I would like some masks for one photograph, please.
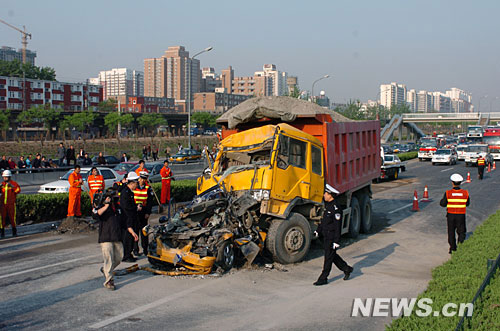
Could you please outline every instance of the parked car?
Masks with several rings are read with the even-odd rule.
[[[456,164],[458,159],[458,155],[454,149],[438,149],[434,154],[431,159],[432,165],[441,164],[447,164],[449,165]]]
[[[161,178],[160,171],[163,166],[163,161],[161,161],[156,162],[147,162],[145,163],[145,167],[149,173],[148,181],[151,182],[161,182]],[[139,168],[139,165],[137,164],[128,171],[131,172],[135,172],[135,170]]]
[[[393,150],[390,146],[386,145],[382,145],[381,147],[383,148],[384,154],[393,154]]]
[[[126,173],[130,172],[130,169],[134,167],[134,166],[138,164],[138,162],[134,161],[131,161],[127,162],[122,162],[117,165],[113,168],[118,174],[123,175]]]
[[[177,153],[178,154],[172,155],[169,159],[169,161],[173,163],[178,162],[184,162],[200,160],[202,157],[201,152],[198,151],[193,149],[182,149],[182,150]]]
[[[99,166],[112,167],[120,163],[120,160],[114,156],[110,155],[106,155],[108,156],[104,156],[104,157],[106,161],[106,165],[101,165]],[[92,164],[96,166],[98,165],[97,160],[98,156],[94,156],[92,159]]]
[[[40,186],[38,193],[65,193],[69,192],[70,185],[68,181],[69,176],[75,170],[71,169],[63,176],[59,180],[45,184]],[[97,167],[99,173],[103,176],[106,188],[111,186],[117,181],[121,180],[124,176],[119,174],[112,169],[104,167]],[[80,173],[84,181],[82,187],[83,191],[88,191],[88,185],[86,182],[87,177],[90,173],[90,169],[93,167],[82,167]]]

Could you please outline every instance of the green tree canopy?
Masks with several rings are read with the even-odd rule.
[[[43,123],[48,130],[53,126],[57,126],[57,125],[60,120],[60,111],[56,109],[47,106],[41,105],[33,106],[28,109],[23,111],[18,115],[17,120],[20,123],[29,125],[35,123]]]
[[[191,121],[204,127],[213,127],[217,124],[216,123],[217,116],[211,114],[207,112],[196,112],[191,115]]]
[[[85,130],[87,126],[92,124],[96,117],[96,116],[93,112],[86,110],[88,111],[79,112],[65,117],[60,126],[64,128],[73,128],[73,127],[77,130],[81,132]]]
[[[123,127],[124,126],[131,124],[134,120],[132,114],[127,114],[119,113],[115,111],[108,114],[104,117],[104,122],[106,126],[111,133],[116,133],[118,124],[120,123]]]
[[[6,109],[8,110],[2,110],[0,113],[0,130],[4,131],[7,130],[8,130],[9,126],[10,110]]]
[[[19,60],[9,61],[0,60],[0,76],[15,77],[23,77],[23,72],[26,78],[45,80],[56,81],[56,73],[54,69],[50,67],[38,67],[28,63],[23,64]]]
[[[100,111],[107,112],[112,112],[117,110],[117,100],[110,98],[99,103],[98,108]]]
[[[150,130],[155,128],[161,125],[166,125],[167,123],[166,119],[160,114],[156,113],[149,113],[141,115],[138,119],[138,124],[143,127]]]

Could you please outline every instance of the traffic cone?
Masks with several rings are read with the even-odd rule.
[[[415,189],[414,193],[413,204],[412,211],[415,212],[419,211],[418,199],[417,192]]]
[[[488,163],[488,170],[487,171],[488,173],[491,172],[491,163]]]
[[[494,160],[493,165],[493,170],[496,170],[496,163]]]
[[[428,191],[428,188],[426,184],[425,186],[423,196],[423,200],[422,198],[421,202],[430,202]]]
[[[468,183],[472,182],[471,181],[470,172],[467,173],[467,178],[465,182]]]

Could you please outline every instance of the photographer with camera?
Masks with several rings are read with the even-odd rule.
[[[130,172],[127,177],[127,183],[121,191],[120,198],[120,206],[122,210],[127,229],[123,236],[123,242],[124,256],[122,260],[124,262],[135,262],[136,258],[132,254],[134,243],[139,239],[136,231],[138,231],[138,212],[143,208],[135,204],[133,191],[137,188],[139,176],[134,172]]]
[[[101,269],[105,277],[104,287],[110,290],[115,290],[115,286],[113,276],[113,272],[120,263],[123,256],[123,248],[122,239],[125,226],[121,209],[118,203],[119,199],[116,190],[109,188],[104,194],[99,192],[95,195],[94,204],[94,213],[96,213],[99,223],[98,242],[101,246],[104,263]]]

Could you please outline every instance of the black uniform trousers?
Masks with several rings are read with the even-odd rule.
[[[142,230],[142,228],[148,224],[148,220],[144,218],[146,213],[142,211],[138,213],[138,220],[139,218],[138,225],[138,230],[140,234],[141,241],[141,245],[143,250],[144,255],[147,255],[148,251],[148,237],[143,235]],[[136,244],[137,246],[137,241]]]
[[[134,242],[135,244],[134,238],[129,232],[126,228],[123,234],[123,242],[122,240],[124,252],[123,259],[127,259],[132,257],[132,252],[134,248]],[[136,230],[133,227],[134,231]]]
[[[320,281],[327,281],[329,275],[332,267],[332,263],[336,265],[337,268],[344,272],[348,270],[348,264],[337,254],[336,249],[333,249],[333,240],[329,240],[325,238],[324,241],[324,264],[322,272],[318,279]]]
[[[485,166],[478,166],[478,175],[479,179],[481,179],[482,181],[483,178]]]
[[[448,242],[450,246],[450,251],[456,251],[457,248],[455,232],[458,234],[458,242],[462,244],[465,239],[466,235],[466,227],[465,214],[452,214],[448,213],[447,216],[448,238]]]

